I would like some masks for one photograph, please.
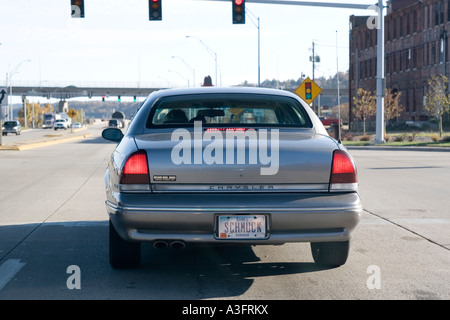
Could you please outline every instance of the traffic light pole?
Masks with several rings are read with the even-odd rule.
[[[384,58],[385,53],[384,28],[384,23],[383,10],[384,8],[382,0],[378,0],[378,14],[379,14],[377,22],[377,66],[376,89],[376,132],[375,143],[380,144],[385,143],[385,129],[384,110],[385,80],[384,75],[385,71]]]
[[[384,18],[383,11],[384,9],[383,0],[378,0],[378,4],[374,5],[360,4],[332,3],[301,1],[277,0],[246,0],[246,3],[273,4],[282,5],[307,6],[350,9],[371,10],[376,10],[378,14],[376,18],[377,38],[377,66],[376,89],[376,134],[375,143],[381,144],[385,142],[384,137],[384,88],[385,84],[384,71],[384,55],[385,51],[384,34]],[[213,1],[230,2],[230,0],[200,0],[203,1]]]

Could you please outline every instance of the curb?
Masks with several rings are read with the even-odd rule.
[[[450,152],[450,147],[410,147],[406,146],[402,147],[392,146],[344,146],[349,150],[370,150],[391,151],[415,151],[436,152]]]
[[[84,134],[86,135],[82,135],[73,137],[57,139],[27,144],[22,145],[0,146],[0,150],[6,150],[21,151],[28,150],[41,147],[57,144],[65,142],[73,141],[86,138],[92,136],[92,134]]]

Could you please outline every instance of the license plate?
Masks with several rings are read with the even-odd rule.
[[[267,238],[266,215],[218,215],[218,239],[263,239]]]

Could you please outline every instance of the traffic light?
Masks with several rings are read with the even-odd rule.
[[[162,0],[149,0],[149,19],[150,21],[155,20],[162,20]]]
[[[305,97],[307,100],[311,100],[312,98],[312,83],[310,82],[305,82]]]
[[[245,0],[232,0],[232,12],[233,24],[245,24]]]
[[[84,4],[84,0],[71,0],[71,17],[74,18],[83,18],[85,17]]]
[[[121,102],[121,96],[119,94],[118,98],[118,102]]]
[[[102,101],[105,102],[105,95],[102,95]]]

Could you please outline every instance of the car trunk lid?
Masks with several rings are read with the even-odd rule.
[[[314,134],[313,130],[298,131],[265,129],[244,129],[237,128],[224,130],[214,129],[198,132],[179,129],[169,132],[163,132],[139,135],[135,137],[137,148],[147,151],[151,188],[153,192],[324,192],[328,191],[330,179],[333,150],[338,148],[336,142],[326,136]]]

